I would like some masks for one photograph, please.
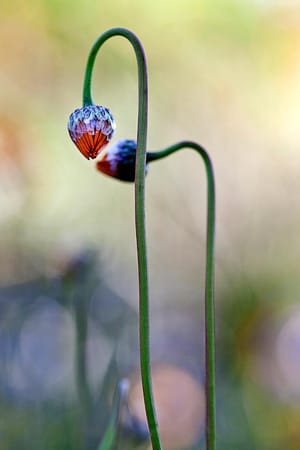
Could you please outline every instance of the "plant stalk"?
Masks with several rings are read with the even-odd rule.
[[[94,44],[89,55],[86,68],[83,91],[83,106],[93,104],[91,92],[91,81],[92,73],[96,56],[103,43],[113,36],[121,36],[127,39],[132,45],[136,56],[138,71],[138,112],[137,147],[135,186],[135,219],[137,250],[139,285],[139,323],[140,357],[141,375],[146,413],[151,439],[153,450],[161,450],[161,445],[153,399],[150,362],[149,325],[149,299],[148,276],[145,221],[145,177],[148,107],[148,87],[146,59],[142,45],[137,37],[130,31],[124,28],[113,28],[100,35]]]
[[[214,250],[215,228],[215,186],[213,166],[210,158],[207,152],[203,147],[196,143],[191,141],[182,141],[160,151],[147,153],[147,162],[158,160],[168,156],[183,148],[190,148],[196,151],[200,155],[203,160],[205,167],[207,179],[207,224],[206,247],[205,293],[205,371],[206,375],[205,379],[206,391],[206,450],[215,450],[216,446],[216,423],[215,378],[215,328],[214,293]]]

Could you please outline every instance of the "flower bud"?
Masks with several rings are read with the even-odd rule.
[[[68,130],[71,138],[82,154],[88,159],[92,159],[96,158],[101,150],[112,138],[115,128],[115,122],[109,110],[103,106],[89,105],[81,108],[77,109],[70,115],[68,123]]]
[[[123,181],[134,182],[135,178],[135,166],[137,145],[135,140],[122,139],[124,140],[119,140],[116,144],[109,148],[103,153],[98,161],[97,160],[96,166],[98,170],[105,174]],[[147,167],[146,170],[147,173]]]

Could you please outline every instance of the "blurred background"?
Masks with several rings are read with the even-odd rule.
[[[217,329],[217,400],[219,449],[299,450],[300,446],[300,308],[299,299],[300,221],[299,198],[300,4],[298,0],[190,0],[112,1],[2,0],[0,8],[0,175],[0,450],[71,450],[96,449],[107,423],[116,381],[127,375],[138,392],[137,289],[133,186],[108,178],[96,171],[94,163],[84,159],[68,137],[66,126],[69,114],[81,104],[83,77],[88,51],[98,35],[112,26],[127,26],[140,37],[147,55],[149,74],[149,149],[157,150],[183,139],[195,140],[208,149],[214,162],[217,190],[216,297]],[[206,183],[201,160],[189,150],[150,166],[147,181],[147,224],[152,324],[152,357],[157,377],[156,397],[167,391],[160,410],[165,449],[203,448],[203,279],[205,240]],[[93,92],[95,102],[110,108],[118,125],[114,139],[136,138],[137,76],[133,51],[123,38],[114,38],[101,49],[95,66]],[[143,445],[147,434],[138,405],[138,395],[133,388],[124,421],[123,448]],[[170,392],[166,390],[165,379],[170,380]],[[179,430],[182,441],[173,434]]]

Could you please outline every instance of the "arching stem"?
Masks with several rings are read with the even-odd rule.
[[[147,153],[147,162],[158,160],[168,156],[183,148],[190,148],[196,151],[200,155],[204,162],[207,178],[207,226],[206,249],[206,263],[205,286],[205,352],[206,382],[206,446],[207,450],[215,450],[216,446],[216,417],[215,394],[215,324],[214,301],[214,247],[215,225],[215,187],[213,167],[209,156],[205,149],[198,144],[190,141],[182,141],[160,151]]]
[[[148,89],[146,60],[143,48],[138,38],[129,30],[122,28],[113,28],[100,35],[94,44],[90,52],[87,63],[83,91],[83,106],[93,104],[91,93],[91,80],[95,59],[98,52],[103,43],[113,36],[121,36],[125,38],[132,44],[136,57],[138,69],[138,115],[137,148],[135,186],[135,216],[137,248],[139,283],[139,325],[140,347],[140,356],[141,374],[147,419],[150,432],[153,450],[161,450],[161,446],[153,400],[150,364],[149,323],[149,299],[147,257],[145,225],[145,174],[147,131],[148,99]]]

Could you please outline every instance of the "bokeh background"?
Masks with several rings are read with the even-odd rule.
[[[123,26],[131,29],[142,39],[149,65],[149,149],[157,150],[184,138],[198,141],[210,151],[215,167],[217,191],[217,225],[216,268],[218,444],[223,449],[299,450],[300,446],[300,312],[299,299],[300,221],[299,196],[300,2],[296,0],[131,0],[92,1],[68,0],[2,0],[0,18],[0,286],[0,450],[39,449],[95,449],[107,422],[111,394],[118,379],[135,371],[137,364],[137,286],[133,186],[110,179],[97,172],[94,163],[84,159],[69,139],[66,127],[69,114],[81,104],[83,76],[88,52],[95,38],[108,27]],[[201,162],[193,151],[183,151],[176,156],[151,165],[147,179],[147,228],[151,294],[152,332],[152,359],[158,365],[164,362],[191,375],[202,393],[203,377],[202,310],[205,237],[205,177]],[[117,123],[116,139],[136,136],[137,96],[137,77],[133,51],[123,38],[113,38],[98,54],[92,88],[95,101],[110,108]],[[183,428],[191,437],[178,447],[204,447],[201,409],[196,431]],[[185,399],[178,411],[190,404]],[[164,447],[172,449],[175,444],[166,442]],[[87,348],[83,356],[83,342]]]

